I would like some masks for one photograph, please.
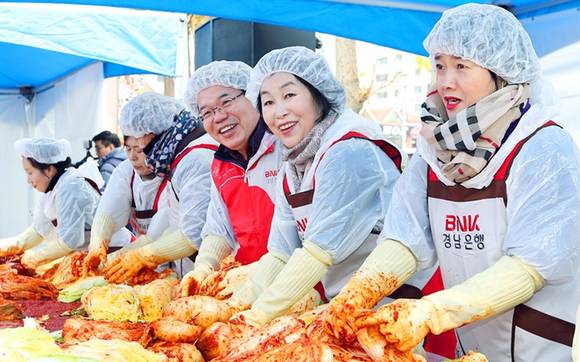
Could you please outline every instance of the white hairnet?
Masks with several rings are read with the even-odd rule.
[[[22,156],[27,158],[31,158],[40,163],[49,164],[55,164],[59,162],[64,161],[71,156],[71,146],[68,140],[64,139],[38,138],[24,138],[15,142],[15,148],[17,153]]]
[[[126,104],[121,111],[120,118],[120,127],[124,136],[141,137],[149,133],[160,134],[172,126],[174,122],[174,117],[186,108],[181,102],[172,97],[166,96],[153,92],[146,92],[135,97]]]
[[[305,47],[294,46],[281,49],[274,50],[263,56],[252,70],[246,93],[246,97],[256,106],[260,90],[264,79],[274,73],[283,72],[290,73],[303,79],[309,83],[326,97],[333,107],[334,107],[341,113],[346,103],[346,96],[345,91],[342,85],[335,77],[332,73],[324,57]]]
[[[438,54],[445,54],[460,57],[471,61],[493,72],[511,84],[518,83],[530,83],[536,81],[540,75],[539,61],[529,36],[521,24],[508,10],[492,5],[470,3],[445,11],[423,43],[424,47],[432,57]]]
[[[188,82],[187,89],[184,98],[186,104],[194,116],[199,116],[197,101],[197,96],[199,92],[205,89],[215,85],[245,90],[249,80],[251,68],[249,65],[239,61],[224,61],[215,61],[201,67],[194,72],[191,78]]]

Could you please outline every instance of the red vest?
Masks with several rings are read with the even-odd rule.
[[[271,144],[254,162],[249,165],[247,170],[234,163],[213,158],[212,167],[212,179],[226,207],[232,228],[239,246],[236,255],[236,260],[243,264],[248,264],[256,261],[267,252],[267,244],[274,211],[273,195],[269,194],[265,182],[274,183],[280,162],[277,158],[278,154],[274,150],[275,144]],[[269,189],[275,189],[271,185]]]

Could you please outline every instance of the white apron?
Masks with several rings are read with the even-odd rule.
[[[191,152],[197,150],[210,150],[214,152],[217,151],[218,146],[215,140],[205,133],[190,141],[182,150],[177,149],[177,154],[170,166],[170,171],[175,170],[181,160]],[[162,193],[162,198],[167,200],[162,202],[167,204],[169,208],[169,223],[172,228],[177,227],[179,217],[178,213],[179,207],[179,197],[173,186],[170,178],[166,178],[160,186],[160,189],[165,188],[168,190]],[[194,269],[195,258],[196,254],[189,257],[174,261],[168,263],[171,268],[175,270],[178,275],[182,277],[188,272]]]
[[[449,288],[461,283],[472,276],[490,267],[503,256],[502,245],[506,234],[507,224],[506,204],[509,202],[506,190],[506,183],[513,160],[525,142],[543,127],[555,125],[553,122],[549,122],[518,143],[496,173],[490,185],[482,189],[470,189],[459,185],[447,186],[441,182],[433,170],[429,167],[427,192],[430,224],[445,287]],[[543,362],[570,361],[576,302],[571,296],[570,290],[579,284],[577,279],[561,285],[547,285],[534,295],[531,300],[500,315],[456,329],[459,352],[463,354],[471,350],[479,351],[485,354],[490,361],[497,362],[519,361],[526,362]]]
[[[168,182],[157,177],[150,180],[142,180],[133,169],[130,183],[132,196],[132,211],[129,222],[136,236],[146,235],[153,216],[157,213],[159,204],[160,198]]]
[[[391,158],[399,170],[401,169],[401,155],[397,149],[384,140],[373,140],[366,136],[360,132],[351,131],[346,133],[329,144],[328,148],[322,151],[322,155],[317,158],[318,163],[313,165],[303,180],[300,192],[296,192],[289,186],[285,173],[283,182],[285,195],[288,202],[291,207],[299,235],[302,240],[304,239],[304,234],[308,224],[308,220],[311,212],[312,204],[315,188],[315,183],[314,176],[318,165],[324,154],[331,147],[338,142],[354,138],[365,139],[376,144],[379,147]],[[354,252],[341,262],[330,266],[326,275],[322,280],[323,292],[323,299],[329,300],[338,294],[345,284],[350,280],[353,275],[376,246],[378,237],[380,230],[373,229],[371,233]],[[414,287],[405,285],[402,289],[410,289],[404,294],[408,297],[420,298],[420,290]]]

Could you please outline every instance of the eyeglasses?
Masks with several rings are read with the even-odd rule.
[[[200,114],[204,122],[209,122],[213,121],[213,119],[217,111],[224,112],[222,113],[227,113],[229,108],[231,107],[234,101],[246,93],[243,90],[241,93],[235,96],[231,97],[224,98],[219,106],[212,107],[208,107]]]

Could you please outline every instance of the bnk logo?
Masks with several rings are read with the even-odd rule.
[[[445,231],[455,231],[466,232],[481,231],[478,224],[479,218],[479,214],[473,215],[466,215],[460,216],[447,214],[445,218]]]
[[[277,176],[277,170],[266,170],[264,174],[266,178],[275,177]]]

